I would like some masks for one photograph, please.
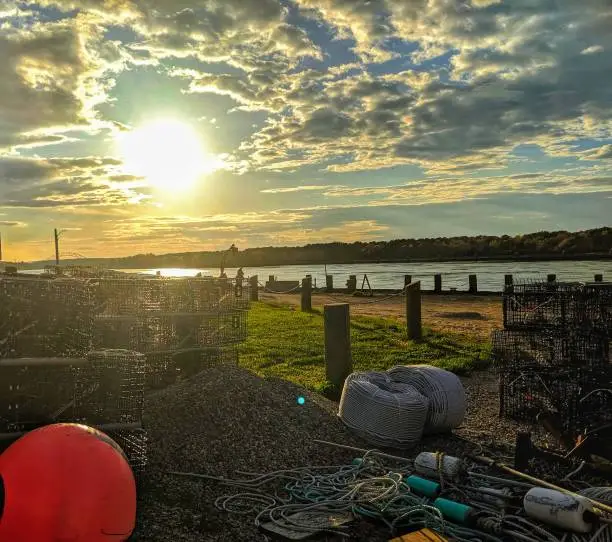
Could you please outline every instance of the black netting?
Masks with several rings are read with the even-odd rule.
[[[554,420],[557,427],[569,435],[576,435],[612,422],[612,366],[610,362],[610,334],[612,327],[612,283],[593,283],[589,284],[544,282],[529,282],[507,286],[504,292],[503,306],[505,330],[492,333],[493,359],[500,381],[500,410],[503,415],[527,422],[536,422],[542,415]]]
[[[91,349],[93,324],[92,291],[86,281],[66,278],[40,278],[10,277],[0,277],[0,357],[16,357],[81,356]]]
[[[566,329],[570,324],[573,328],[594,325],[612,330],[612,283],[594,284],[543,282],[526,282],[507,286],[504,291],[503,308],[504,328],[509,329]]]
[[[565,331],[559,330],[525,331],[505,330],[493,332],[492,338],[493,356],[495,367],[501,372],[511,370],[543,370],[555,368],[598,366],[609,364],[609,342],[607,333],[603,330],[596,328],[583,330],[569,329]]]
[[[536,421],[542,415],[552,416],[557,426],[567,433],[576,435],[612,422],[612,395],[608,390],[612,385],[612,372],[608,366],[584,368],[562,368],[555,371],[543,371],[538,369],[506,370],[500,374],[500,402],[502,414],[513,419],[529,422]]]

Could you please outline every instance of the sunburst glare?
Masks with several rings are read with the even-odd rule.
[[[160,119],[143,125],[131,131],[120,134],[117,139],[119,148],[124,164],[125,173],[144,177],[152,186],[165,190],[182,190],[190,187],[201,177],[222,167],[224,162],[218,157],[207,153],[199,134],[188,124],[175,119]]]

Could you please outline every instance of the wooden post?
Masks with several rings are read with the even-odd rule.
[[[421,298],[420,281],[417,281],[406,287],[406,317],[408,338],[414,340],[420,340],[422,336],[421,305]]]
[[[273,275],[269,275],[268,282],[270,283],[274,283],[275,281],[275,276]]]
[[[597,282],[603,282],[603,274],[595,274],[594,277],[594,281]]]
[[[504,277],[504,284],[505,286],[509,286],[513,285],[513,275],[511,274],[505,274]]]
[[[306,276],[302,281],[301,294],[301,312],[308,312],[312,311],[312,303],[311,298],[312,286],[311,277]]]
[[[469,292],[472,293],[477,293],[478,289],[477,284],[477,275],[475,274],[470,274],[469,277]]]
[[[551,283],[556,281],[556,274],[548,274],[547,277],[547,282]]]
[[[59,235],[60,235],[57,229],[54,229],[54,235],[55,255],[55,261],[57,267],[59,264]]]
[[[440,274],[435,274],[434,277],[434,291],[439,294],[442,290],[442,275]]]
[[[357,288],[357,276],[355,275],[350,275],[348,280],[346,284],[347,284],[347,288],[349,292],[350,293],[354,293]]]
[[[326,291],[328,292],[332,292],[333,290],[333,275],[326,275]]]
[[[324,325],[325,345],[326,377],[336,391],[341,390],[346,378],[352,371],[352,362],[350,336],[350,321],[349,304],[345,303],[341,304],[329,304],[324,306]]]
[[[410,275],[404,275],[404,287],[408,286],[412,281],[412,276]]]
[[[258,285],[258,277],[259,276],[255,275],[251,277],[250,278],[250,301],[258,301],[259,299],[258,292],[259,294]]]

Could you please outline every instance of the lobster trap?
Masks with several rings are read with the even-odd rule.
[[[67,278],[53,278],[0,276],[0,357],[20,357],[81,356],[91,348],[93,325],[93,307],[90,287],[86,281]]]
[[[190,375],[215,362],[220,352],[245,340],[247,333],[247,314],[249,295],[241,280],[201,278],[173,279],[155,278],[132,278],[128,279],[103,279],[96,283],[96,301],[97,307],[94,326],[94,344],[100,348],[125,348],[143,353],[147,361],[147,387],[160,387],[171,383],[181,374]]]
[[[88,352],[85,364],[77,368],[77,388],[80,399],[77,413],[79,417],[89,425],[112,424],[124,424],[141,425],[144,409],[145,377],[146,362],[144,354],[134,351],[114,349],[106,349]]]
[[[145,472],[148,461],[148,439],[147,432],[143,429],[113,429],[107,430],[107,434],[118,444],[124,453],[138,483],[142,482],[142,477]]]
[[[574,439],[579,435],[612,423],[612,366],[610,358],[610,335],[612,328],[612,283],[588,283],[528,282],[506,286],[503,300],[504,330],[492,333],[493,360],[499,375],[500,415],[531,423],[544,419],[562,435]]]
[[[609,367],[602,366],[577,369],[568,367],[553,371],[543,371],[532,368],[520,370],[508,370],[501,373],[500,386],[500,414],[519,421],[530,422],[539,421],[544,416],[555,421],[555,426],[565,434],[574,437],[612,422],[612,394],[608,391],[612,384],[612,372]]]
[[[17,433],[27,431],[46,424],[61,422],[76,422],[98,427],[110,424],[133,427],[141,425],[144,405],[144,383],[145,361],[143,355],[135,352],[110,350],[91,352],[84,358],[8,358],[0,360],[0,433]]]
[[[249,283],[240,279],[190,278],[133,277],[129,278],[102,278],[96,282],[96,314],[119,316],[135,315],[140,316],[144,314],[157,313],[189,314],[207,312],[221,312],[234,309],[247,309],[249,305]]]
[[[559,368],[563,369],[574,367],[603,366],[609,363],[610,350],[608,336],[605,330],[598,328],[585,329],[587,330],[573,329],[564,332],[559,330],[547,330],[543,331],[525,330],[518,331],[510,330],[494,331],[492,335],[492,349],[494,365],[499,372],[527,370],[545,370]]]
[[[612,332],[612,283],[592,283],[586,284],[576,283],[540,282],[526,282],[505,286],[503,300],[503,321],[505,329],[529,329],[533,330],[552,329],[566,329],[570,324],[573,328],[594,326],[606,328]]]

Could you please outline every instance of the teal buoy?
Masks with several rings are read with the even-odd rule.
[[[460,524],[468,524],[471,518],[473,512],[473,508],[457,502],[441,498],[437,498],[432,505],[439,510],[445,518]]]
[[[440,484],[414,475],[412,475],[405,478],[405,482],[410,488],[413,492],[418,494],[432,498],[436,498],[441,491]]]

